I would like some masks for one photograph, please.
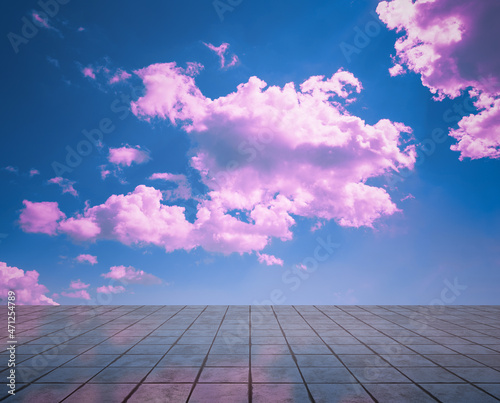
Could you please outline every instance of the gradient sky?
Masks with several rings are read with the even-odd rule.
[[[498,33],[499,2],[437,0],[428,2],[406,0],[333,2],[323,1],[243,1],[235,7],[223,1],[159,1],[144,5],[113,1],[105,2],[72,0],[45,10],[35,1],[11,3],[2,14],[2,46],[3,131],[0,152],[0,297],[4,299],[8,289],[16,289],[22,303],[95,304],[279,304],[498,304],[500,300],[500,103]],[[89,143],[83,131],[93,131],[95,143]]]

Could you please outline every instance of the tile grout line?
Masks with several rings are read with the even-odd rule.
[[[290,345],[276,313],[273,306],[272,305],[270,306],[272,310],[279,327],[284,338],[290,353],[298,371],[300,375],[307,392],[309,398],[312,403],[315,403],[315,400],[304,377],[300,368],[296,357]]]
[[[429,355],[434,355],[432,354],[424,355],[415,350],[411,348],[411,345],[405,345],[403,346],[415,352],[415,354],[419,355],[425,359],[427,359],[440,368],[464,381],[464,383],[468,384],[481,391],[496,399],[496,400],[500,400],[490,393],[471,382],[459,375],[451,371],[445,367],[437,363],[430,358],[426,357]],[[465,355],[458,352],[454,352],[458,355],[463,356],[479,363],[480,364],[496,371],[495,369]],[[442,331],[455,337],[453,334],[434,327],[431,325],[426,325],[436,330]],[[427,337],[419,334],[419,336],[427,339],[441,346],[442,344],[435,342]],[[419,383],[415,382],[415,384],[425,391],[430,394],[431,393],[426,390]],[[374,314],[392,323],[397,325],[398,324],[388,319],[386,319],[376,314]],[[386,335],[388,337],[400,344],[397,340],[393,339],[393,337]],[[446,384],[446,382],[440,382],[434,384]],[[394,312],[387,309],[390,312]],[[437,399],[434,395],[433,397]],[[400,314],[398,315],[405,316]]]
[[[394,369],[410,381],[410,383],[416,386],[426,394],[440,403],[440,400],[438,399],[425,389],[416,382],[402,372],[396,367],[386,359],[378,353],[366,343],[358,338],[346,329],[345,329],[349,334],[361,343],[367,348],[372,351],[375,355],[384,361],[389,364],[390,367]],[[346,314],[351,316],[368,326],[377,331],[379,331],[378,329],[361,319],[358,318],[350,313],[339,307],[336,307]],[[399,345],[403,345],[394,339],[390,336],[385,334],[386,333],[380,332],[387,337],[394,341]],[[355,306],[361,309],[359,306]],[[403,347],[407,347],[404,344]]]
[[[125,355],[127,351],[128,351],[142,341],[144,337],[134,344],[123,353],[121,354],[117,354],[118,356],[113,360],[106,365],[99,371],[91,377],[86,381],[84,382],[72,392],[68,395],[64,397],[61,401],[65,400],[82,388],[86,385],[94,378],[106,369],[108,368],[115,362]],[[97,347],[117,334],[133,326],[142,320],[152,315],[161,310],[164,306],[160,306],[159,308],[147,315],[141,318],[129,325],[122,329],[118,332],[108,338],[97,344],[91,348]],[[144,308],[144,304],[143,306],[139,306],[136,310]],[[176,314],[183,310],[185,306],[179,310]],[[79,355],[85,354],[84,352]],[[124,315],[123,316],[127,315],[128,313]]]
[[[378,403],[378,401],[367,389],[359,380],[357,376],[356,377],[342,360],[334,351],[323,339],[319,334],[303,315],[297,310],[295,306],[292,306],[298,314],[307,324],[320,339],[324,344],[332,353],[337,359],[354,378],[357,382],[365,391],[375,403]],[[324,313],[315,306],[312,306],[326,316]],[[335,323],[345,331],[346,331],[342,326],[335,322]]]
[[[186,403],[189,402],[190,399],[193,393],[195,388],[197,385],[202,372],[208,359],[208,357],[216,339],[227,313],[229,309],[229,305],[227,305],[223,316],[211,344],[205,357],[199,370],[192,386],[190,390],[190,392],[186,400]]]
[[[251,341],[252,335],[252,314],[251,305],[249,305],[249,359],[249,365],[248,386],[248,402],[251,403],[253,402],[253,390],[252,369],[251,363],[252,351],[252,339]]]
[[[76,355],[67,361],[60,364],[59,366],[55,367],[50,371],[36,378],[20,387],[17,391],[20,391],[27,388],[38,380],[60,368],[68,362],[79,356],[83,354],[90,349],[100,344],[108,339],[106,339],[101,342],[90,348]],[[114,318],[109,321],[102,324],[96,327],[74,337],[68,340],[72,340],[89,332],[92,331],[105,324],[116,319]],[[117,318],[119,318],[137,310],[141,308],[139,307],[122,315]],[[110,309],[108,312],[112,311],[123,306],[118,306],[114,309]],[[10,396],[6,396],[0,399],[0,401],[4,400]],[[50,350],[51,349],[45,350],[43,352]],[[80,387],[76,388],[79,389]],[[62,343],[57,346],[62,344]],[[55,347],[50,347],[53,348]]]
[[[133,389],[130,391],[128,395],[124,398],[123,403],[127,402],[130,398],[138,389],[144,382],[152,371],[157,367],[159,363],[168,353],[174,346],[176,346],[179,341],[190,328],[196,321],[205,311],[208,306],[208,304],[196,317],[186,329],[182,333],[173,344],[172,344],[158,361]],[[141,341],[143,340],[160,327],[167,323],[171,318],[175,316],[187,307],[185,305],[182,309],[161,324],[155,329],[143,338]]]

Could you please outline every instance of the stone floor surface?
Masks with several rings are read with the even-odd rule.
[[[2,345],[0,356],[0,401],[48,403],[57,402],[215,402],[219,403],[344,402],[500,402],[500,306],[55,306],[18,306],[16,310],[16,395],[7,395],[8,354],[5,349],[8,343],[6,328],[0,334]],[[2,323],[8,324],[5,306],[0,315]]]

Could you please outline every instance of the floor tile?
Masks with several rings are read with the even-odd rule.
[[[137,389],[128,401],[130,403],[137,403],[150,402],[154,403],[177,402],[184,402],[189,395],[192,385],[188,384],[149,384],[147,385],[143,384]]]
[[[424,384],[426,383],[420,385],[434,396],[444,403],[468,402],[479,403],[491,403],[499,401],[471,385],[465,384]]]
[[[189,403],[211,403],[215,402],[220,403],[248,403],[248,384],[197,384],[189,401]]]

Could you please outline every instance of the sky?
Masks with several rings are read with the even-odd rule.
[[[0,298],[5,302],[8,290],[15,290],[20,304],[379,304],[500,304],[500,98],[499,5],[496,0],[475,3],[469,0],[315,1],[155,1],[148,3],[50,0],[11,3],[2,14],[2,132],[0,152]]]

